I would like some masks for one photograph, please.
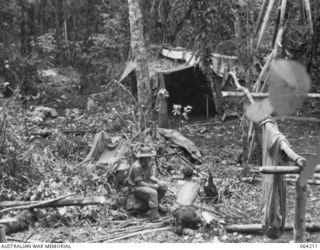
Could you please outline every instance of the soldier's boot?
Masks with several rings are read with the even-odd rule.
[[[167,207],[163,205],[159,204],[158,206],[158,210],[159,212],[164,214],[170,212],[170,209]]]
[[[161,218],[160,217],[160,216],[157,208],[153,208],[148,212],[149,220],[151,221],[155,221]]]

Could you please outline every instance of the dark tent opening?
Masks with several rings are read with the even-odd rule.
[[[214,116],[215,114],[215,110],[210,83],[199,68],[200,67],[186,67],[188,68],[175,69],[171,70],[163,71],[166,90],[169,92],[168,105],[168,113],[170,114],[173,108],[173,104],[178,104],[184,107],[188,105],[192,107],[192,110],[190,114],[191,117],[198,116],[207,116],[205,115]],[[128,86],[131,86],[131,91],[134,96],[138,95],[137,94],[137,85],[135,72],[133,71],[127,75]],[[159,72],[156,74],[160,74]]]
[[[174,104],[179,104],[183,107],[190,105],[192,108],[191,116],[205,116],[208,112],[209,116],[214,116],[215,112],[210,84],[206,78],[201,70],[197,67],[192,67],[182,70],[164,75],[165,84],[166,88],[169,93],[168,104],[168,111],[171,112]]]

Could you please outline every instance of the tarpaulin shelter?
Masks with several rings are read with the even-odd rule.
[[[193,53],[182,48],[162,48],[157,58],[148,62],[148,66],[150,79],[151,88],[155,93],[159,86],[158,75],[163,73],[164,77],[165,86],[169,93],[168,107],[172,108],[173,104],[180,104],[183,106],[191,105],[193,109],[192,114],[204,115],[209,110],[209,114],[213,115],[215,109],[212,100],[213,96],[210,84],[199,66],[199,60]],[[240,73],[240,76],[243,72],[243,69],[238,67],[237,64],[238,58],[235,56],[228,56],[217,54],[212,54],[211,62],[211,66],[210,66],[218,77],[223,77],[224,73],[233,70]],[[136,80],[134,72],[136,66],[133,61],[129,61],[120,79],[120,81],[128,80],[132,93],[136,95],[137,89],[136,84]]]

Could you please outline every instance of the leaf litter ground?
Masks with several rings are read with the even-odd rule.
[[[198,200],[197,205],[217,211],[213,215],[215,219],[211,227],[189,232],[188,235],[178,236],[171,230],[145,234],[117,240],[114,242],[215,242],[290,242],[293,238],[293,232],[285,232],[280,239],[273,241],[261,235],[253,235],[234,233],[226,233],[225,226],[229,224],[252,224],[261,223],[262,214],[260,209],[261,201],[261,185],[260,181],[244,182],[238,177],[243,177],[243,168],[236,162],[241,151],[241,138],[240,123],[238,119],[221,122],[218,118],[204,121],[198,121],[182,127],[181,132],[195,143],[203,154],[203,162],[198,168],[202,172],[212,171],[215,183],[219,190],[220,196],[219,202],[214,204],[209,202]],[[17,239],[33,242],[108,242],[108,240],[144,229],[166,226],[174,226],[169,223],[165,223],[167,217],[155,225],[142,216],[136,217],[128,215],[122,207],[124,199],[107,181],[109,175],[103,166],[87,166],[75,169],[74,163],[65,161],[47,169],[39,186],[45,194],[47,188],[48,195],[61,195],[66,192],[76,191],[87,196],[94,196],[101,195],[107,197],[108,205],[104,206],[74,207],[41,210],[43,214],[42,219],[26,231],[11,235],[12,242]],[[286,136],[296,152],[307,158],[315,152],[315,148],[320,141],[319,124],[304,122],[278,121],[280,131]],[[309,186],[306,221],[320,224],[318,208],[320,204],[319,193],[319,186]],[[294,202],[294,185],[287,185],[287,224],[293,224]],[[307,242],[320,242],[320,237],[315,233],[311,234],[307,233]],[[165,176],[159,175],[160,179],[168,180],[169,173],[165,172]],[[172,159],[171,164],[180,165],[180,161]],[[253,174],[249,172],[245,175],[250,178]],[[213,123],[202,127],[201,123]],[[169,192],[168,197],[173,199],[173,194]],[[70,147],[71,153],[75,154]],[[91,118],[93,124],[95,119]]]

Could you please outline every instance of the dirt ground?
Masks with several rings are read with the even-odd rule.
[[[236,119],[230,119],[223,122],[217,118],[208,120],[197,118],[197,121],[191,121],[182,128],[182,133],[194,142],[199,148],[203,154],[203,164],[198,167],[204,171],[211,170],[216,184],[220,192],[220,201],[216,204],[206,204],[212,209],[216,210],[220,215],[215,214],[215,223],[209,228],[203,228],[180,237],[170,230],[134,236],[114,242],[163,242],[170,243],[174,242],[189,243],[211,242],[215,243],[222,242],[234,243],[243,242],[289,242],[293,240],[293,232],[286,232],[278,240],[271,240],[261,235],[252,235],[226,232],[225,226],[229,224],[246,224],[261,223],[262,214],[260,209],[261,199],[261,182],[255,180],[253,183],[240,181],[238,176],[243,176],[243,168],[236,162],[241,151],[240,121]],[[95,223],[85,222],[64,225],[60,223],[55,227],[44,227],[39,223],[29,228],[29,230],[11,235],[12,239],[22,239],[32,242],[89,242],[108,235],[114,229],[115,223],[106,219]],[[287,138],[296,152],[307,158],[314,153],[320,140],[319,123],[286,121],[278,121],[280,130]],[[319,207],[320,203],[319,194],[320,190],[319,186],[308,186],[308,197],[306,221],[320,225]],[[287,224],[293,224],[294,203],[294,184],[287,184]],[[320,242],[319,233],[307,233],[307,242]],[[126,220],[139,220],[143,222],[143,218],[130,217]],[[204,133],[198,132],[204,127],[208,130]],[[253,173],[247,172],[246,177],[252,177]],[[205,123],[208,125],[194,125]]]

